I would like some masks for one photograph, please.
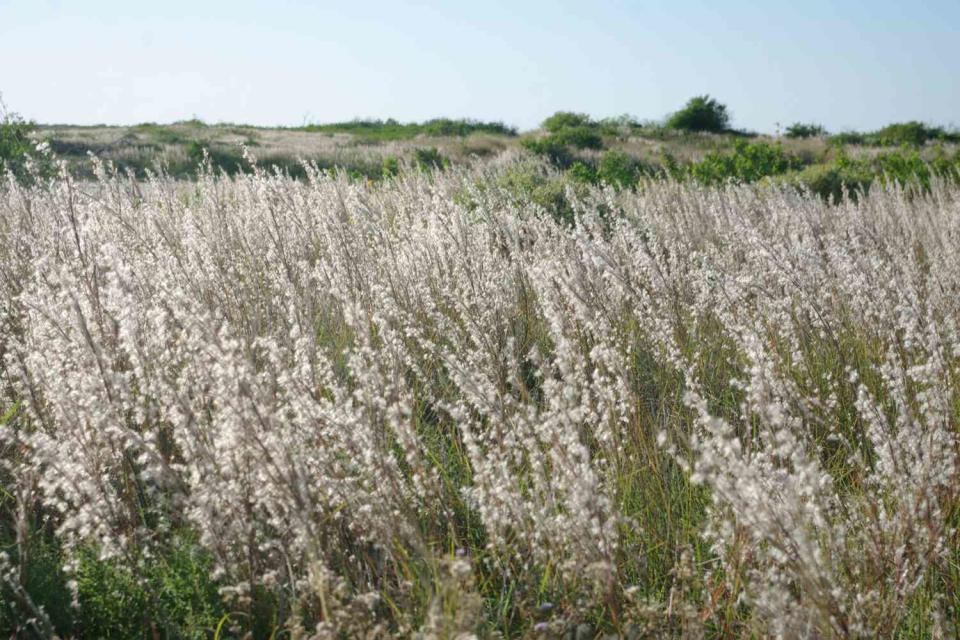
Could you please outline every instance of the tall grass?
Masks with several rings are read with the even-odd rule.
[[[390,140],[404,140],[422,136],[449,136],[464,137],[473,134],[483,134],[513,137],[517,135],[517,129],[499,122],[485,122],[467,119],[437,118],[420,123],[401,123],[393,119],[383,120],[356,120],[336,123],[318,124],[308,124],[298,130],[331,134],[340,133],[348,133],[370,142],[380,142]]]
[[[891,184],[834,205],[788,188],[708,187],[651,181],[635,192],[587,187],[565,193],[572,217],[558,222],[535,202],[518,201],[494,165],[472,171],[412,172],[371,185],[310,169],[303,181],[261,171],[229,177],[206,173],[193,185],[158,177],[140,184],[97,167],[97,183],[76,183],[67,175],[28,187],[10,180],[0,193],[0,416],[1,625],[7,633],[77,635],[362,637],[591,636],[606,632],[631,637],[935,637],[956,634],[958,615],[958,323],[960,190],[932,178],[929,192],[908,194]],[[29,577],[48,565],[46,582]]]

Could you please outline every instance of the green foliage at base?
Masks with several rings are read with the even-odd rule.
[[[0,123],[0,171],[11,171],[16,174],[21,174],[24,170],[24,166],[27,155],[33,150],[29,135],[35,130],[35,125],[20,118],[14,114],[6,117]]]
[[[504,171],[497,181],[497,185],[511,194],[519,205],[532,203],[544,209],[555,219],[568,222],[573,220],[574,212],[567,197],[567,188],[582,192],[585,187],[584,181],[576,179],[576,169],[571,173],[557,175],[535,165],[519,164]]]
[[[36,143],[34,139],[37,129],[36,123],[25,120],[17,114],[2,111],[3,104],[0,102],[0,176],[9,172],[19,179],[30,179],[31,171],[33,176],[44,176],[52,173],[53,167],[48,157],[36,152]]]
[[[613,186],[619,189],[630,188],[636,185],[641,175],[646,173],[639,162],[624,152],[617,150],[610,150],[603,153],[595,166],[581,162],[577,162],[569,169],[568,174],[573,181],[581,183],[594,184],[602,183]]]
[[[428,148],[419,148],[415,149],[413,158],[415,166],[421,170],[437,170],[444,169],[449,167],[449,161],[441,155],[438,149],[434,147]]]
[[[141,559],[142,572],[135,575],[120,562],[100,559],[95,547],[85,547],[78,553],[79,563],[70,573],[64,570],[65,555],[49,535],[39,531],[30,539],[28,560],[24,576],[24,586],[35,607],[42,609],[58,634],[63,637],[94,638],[208,638],[225,611],[216,581],[212,579],[212,561],[192,534],[183,530],[151,557]],[[35,615],[5,587],[0,585],[0,633],[8,637],[29,628],[26,622]]]

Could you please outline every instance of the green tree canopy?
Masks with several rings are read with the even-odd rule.
[[[730,119],[727,107],[708,95],[692,97],[683,108],[671,115],[667,122],[668,127],[687,131],[722,132],[728,129]]]

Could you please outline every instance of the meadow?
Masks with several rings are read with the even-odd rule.
[[[558,112],[525,134],[501,123],[443,119],[419,123],[359,121],[278,129],[192,121],[124,127],[39,126],[7,114],[0,126],[0,275],[0,631],[14,635],[129,638],[521,637],[950,637],[958,625],[956,315],[959,134],[913,121],[871,132],[827,133],[820,125],[796,123],[775,137],[731,129],[726,107],[703,95],[661,123]]]
[[[192,181],[205,157],[216,168],[232,175],[250,169],[242,149],[255,156],[261,168],[279,170],[300,180],[306,177],[303,160],[325,169],[343,172],[354,179],[377,181],[397,175],[407,166],[424,169],[475,167],[508,153],[539,157],[557,171],[548,181],[541,176],[515,175],[517,183],[535,183],[526,191],[541,205],[556,210],[566,186],[607,184],[634,189],[641,180],[655,178],[706,185],[772,183],[805,188],[825,198],[840,199],[844,190],[853,191],[888,181],[928,183],[932,175],[954,177],[960,169],[960,132],[915,121],[890,124],[874,132],[828,132],[820,125],[795,123],[770,136],[730,128],[726,107],[705,95],[694,99],[665,122],[641,121],[628,115],[597,120],[580,113],[558,112],[546,119],[538,129],[521,133],[501,123],[440,118],[421,123],[400,123],[394,120],[364,120],[283,128],[270,128],[226,123],[208,124],[196,119],[165,125],[146,123],[130,126],[25,125],[20,138],[26,142],[45,141],[77,178],[92,179],[91,154],[143,179],[159,164],[169,176]],[[0,130],[0,168],[7,157]]]
[[[32,179],[7,178],[0,196],[0,626],[7,636],[153,638],[779,637],[784,638],[955,637],[960,619],[958,428],[960,186],[932,172],[924,183],[883,180],[834,200],[784,182],[717,184],[639,176],[628,187],[607,179],[578,181],[540,155],[511,147],[483,162],[442,168],[408,163],[375,181],[305,163],[297,179],[246,157],[244,170],[228,174],[208,162],[190,182],[153,172],[140,179],[94,159],[85,178],[57,159]]]

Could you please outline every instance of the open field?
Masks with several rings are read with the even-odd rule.
[[[158,163],[165,164],[168,172],[177,176],[194,176],[200,148],[208,149],[223,168],[232,169],[242,163],[241,147],[245,146],[265,164],[274,163],[284,169],[298,171],[300,160],[308,160],[329,168],[338,167],[354,171],[365,176],[378,178],[382,175],[384,158],[412,158],[414,150],[420,148],[437,148],[444,157],[462,163],[473,157],[483,157],[500,152],[511,144],[510,136],[479,133],[468,136],[371,137],[349,133],[254,127],[242,125],[207,125],[197,120],[167,125],[145,124],[128,127],[101,126],[81,127],[52,125],[39,127],[37,139],[49,139],[54,152],[69,162],[72,168],[82,175],[89,170],[88,154],[92,153],[125,169],[129,168],[140,174]]]
[[[499,160],[500,164],[510,164],[518,157],[541,158],[559,172],[532,198],[547,207],[566,186],[603,183],[633,188],[644,178],[663,178],[712,185],[730,182],[790,184],[827,198],[840,199],[845,188],[854,191],[876,182],[898,181],[928,183],[932,174],[956,178],[960,169],[960,134],[915,122],[894,124],[872,133],[817,134],[806,137],[765,136],[727,129],[719,132],[685,131],[654,123],[641,123],[626,117],[596,121],[580,114],[560,112],[545,121],[541,129],[521,134],[503,124],[443,119],[401,125],[393,121],[360,121],[282,129],[229,124],[208,125],[198,120],[162,125],[149,123],[128,127],[40,125],[29,134],[33,141],[45,141],[75,177],[92,179],[91,154],[141,178],[161,166],[168,175],[183,179],[195,179],[198,165],[205,161],[230,175],[251,168],[243,154],[253,155],[260,166],[301,179],[306,176],[305,162],[361,180],[380,180],[408,169],[469,168]]]
[[[0,195],[0,628],[7,636],[151,638],[782,637],[786,638],[955,637],[960,623],[960,431],[960,186],[935,174],[904,188],[891,181],[836,203],[776,181],[720,187],[638,175],[633,185],[574,179],[531,157],[514,137],[483,134],[495,151],[486,161],[404,171],[369,181],[307,167],[299,180],[259,169],[235,175],[201,173],[194,182],[109,175],[6,182]],[[255,153],[368,153],[355,139],[335,134],[207,127],[208,143],[256,142]],[[193,132],[188,123],[160,130],[49,128],[58,144],[100,144],[116,152],[153,143],[172,155]],[[414,139],[382,142],[397,153],[428,144],[449,158],[472,138]]]

